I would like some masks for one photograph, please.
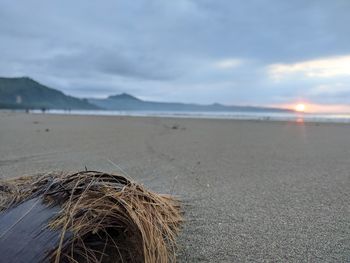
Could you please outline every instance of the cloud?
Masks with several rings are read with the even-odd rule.
[[[243,64],[243,60],[238,59],[234,59],[230,58],[231,59],[226,59],[220,60],[214,63],[214,67],[221,69],[230,69],[235,68]]]
[[[332,78],[340,76],[350,76],[350,55],[345,56],[341,56],[325,58],[306,61],[289,64],[275,64],[268,66],[268,73],[272,79],[276,81],[280,81],[291,76],[300,74],[305,77],[312,78]]]
[[[343,84],[344,83],[336,83],[334,84],[326,84],[320,85],[310,89],[310,90],[308,93],[313,96],[325,96],[323,95],[332,96],[336,95],[338,96],[340,95],[341,96],[345,93],[346,93],[350,94],[350,90],[348,86]]]
[[[350,85],[350,45],[350,17],[348,13],[350,5],[349,0],[288,1],[272,0],[268,2],[259,0],[244,1],[234,0],[180,0],[176,1],[148,0],[121,1],[107,0],[102,3],[79,0],[73,2],[68,0],[54,1],[36,0],[30,1],[0,0],[0,76],[26,75],[69,94],[81,97],[103,97],[120,92],[128,92],[141,97],[157,100],[211,103],[215,101],[230,104],[268,104],[288,101],[302,97],[336,103],[344,102]],[[336,83],[343,83],[339,88]]]

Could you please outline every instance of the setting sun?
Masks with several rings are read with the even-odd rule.
[[[306,104],[300,104],[302,103],[298,104],[295,106],[295,111],[300,112],[304,112],[306,108],[305,105]]]

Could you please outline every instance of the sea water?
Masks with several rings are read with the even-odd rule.
[[[266,111],[262,112],[255,112],[251,111],[247,112],[203,112],[181,111],[120,111],[98,110],[72,110],[68,111],[62,110],[48,110],[44,113],[53,114],[76,115],[86,115],[119,116],[128,116],[151,117],[165,117],[188,118],[222,119],[247,120],[277,121],[307,122],[327,122],[346,123],[350,123],[350,114],[332,114],[330,113],[318,114],[290,112],[270,112]],[[34,110],[33,113],[41,113],[41,110]]]

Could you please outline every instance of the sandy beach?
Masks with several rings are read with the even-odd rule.
[[[124,172],[154,191],[173,194],[183,201],[186,221],[179,240],[178,262],[350,262],[350,125],[345,124],[276,122],[161,118],[108,116],[67,116],[0,112],[0,177],[5,178],[58,170],[74,171],[87,169],[114,172]]]

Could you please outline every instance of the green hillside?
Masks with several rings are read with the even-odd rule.
[[[0,108],[15,109],[37,108],[58,109],[97,109],[97,106],[91,104],[86,100],[68,96],[57,90],[45,86],[27,77],[23,77],[19,78],[0,78]]]

